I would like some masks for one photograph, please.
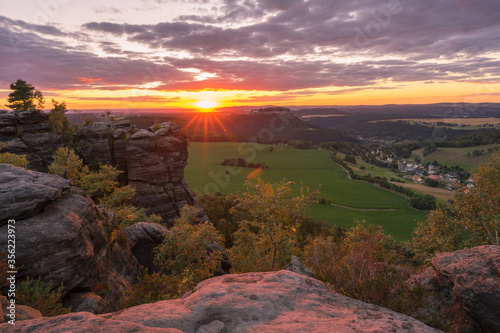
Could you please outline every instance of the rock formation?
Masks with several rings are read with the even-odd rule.
[[[9,145],[1,150],[4,151],[26,156],[29,161],[28,168],[44,172],[48,172],[47,168],[53,161],[52,156],[54,151],[64,143],[61,135],[53,133],[49,120],[48,115],[37,110],[7,112],[0,109],[0,141]]]
[[[91,200],[74,187],[69,186],[69,181],[58,176],[28,170],[0,163],[0,204],[1,208],[0,231],[0,249],[7,249],[7,219],[15,219],[17,281],[25,280],[28,276],[33,278],[42,277],[43,282],[52,284],[54,288],[63,283],[65,296],[70,297],[72,293],[88,292],[103,284],[108,285],[110,292],[107,298],[107,304],[101,305],[108,310],[116,309],[119,299],[124,291],[129,289],[136,278],[139,266],[126,242],[114,242],[112,248],[109,244],[107,223],[99,210]]]
[[[444,321],[442,324],[451,328],[451,332],[500,332],[500,246],[481,246],[475,248],[446,253],[440,253],[435,255],[431,262],[431,266],[420,274],[413,278],[413,283],[420,285],[432,293],[428,300],[428,305],[420,310],[417,316],[432,316],[440,318]]]
[[[226,275],[203,281],[196,288],[196,292],[184,298],[142,305],[116,312],[97,316],[89,313],[74,313],[56,317],[19,322],[14,327],[7,324],[0,325],[0,330],[7,332],[52,332],[56,331],[87,332],[190,332],[194,333],[243,332],[410,332],[439,332],[412,318],[381,307],[369,304],[334,293],[320,281],[288,271],[284,270],[279,272],[251,273],[236,275]]]
[[[148,214],[154,213],[161,216],[166,226],[172,226],[176,218],[180,217],[180,210],[185,204],[198,205],[195,197],[188,187],[184,174],[188,156],[188,142],[185,134],[178,125],[171,123],[162,123],[153,133],[153,128],[135,131],[128,120],[121,119],[107,122],[98,122],[80,128],[74,136],[73,147],[88,166],[97,167],[99,163],[114,165],[123,172],[120,176],[121,185],[133,185],[137,191],[133,204],[146,209]],[[55,150],[64,144],[62,136],[51,131],[51,126],[47,114],[34,109],[27,111],[0,112],[0,141],[9,145],[1,150],[25,156],[29,159],[28,168],[39,171],[47,172]],[[207,220],[204,212],[200,209],[200,220]]]

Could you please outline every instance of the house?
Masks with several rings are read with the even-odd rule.
[[[441,179],[437,176],[435,175],[430,175],[429,178],[436,181],[438,181]]]
[[[419,184],[423,183],[423,179],[419,176],[418,175],[414,175],[412,178],[413,182],[415,183],[419,183]]]

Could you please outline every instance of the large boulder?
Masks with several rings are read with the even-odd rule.
[[[61,177],[51,176],[43,173],[33,172],[7,164],[0,164],[0,201],[2,205],[0,212],[0,225],[6,224],[7,219],[19,219],[35,215],[44,207],[52,202],[61,198],[64,191],[70,189],[70,181]]]
[[[122,232],[126,238],[133,253],[139,264],[148,269],[149,272],[159,272],[163,270],[160,267],[154,263],[154,256],[153,252],[155,248],[163,242],[166,234],[170,232],[165,226],[152,223],[140,222],[142,223],[137,223],[122,230]]]
[[[195,333],[212,332],[371,332],[439,332],[412,318],[375,305],[369,304],[334,293],[320,281],[285,270],[280,272],[250,273],[238,275],[226,275],[201,282],[194,293],[181,299],[165,301],[133,307],[119,312],[96,316],[88,313],[75,313],[56,317],[39,319],[18,323],[15,328],[5,324],[0,325],[0,330],[7,332],[27,332],[35,330],[39,332],[69,331],[76,332],[183,332]]]
[[[8,220],[15,220],[16,262],[17,270],[16,281],[20,282],[29,277],[36,278],[41,277],[42,281],[56,288],[62,283],[64,287],[64,297],[75,292],[90,291],[101,285],[106,284],[109,290],[107,311],[115,309],[123,292],[130,289],[138,274],[139,266],[126,241],[109,244],[109,234],[107,222],[93,201],[74,187],[70,187],[67,180],[58,176],[27,170],[9,165],[0,164],[0,202],[3,222],[0,226],[0,248],[7,249]]]
[[[16,304],[14,309],[8,309],[11,303],[5,296],[0,295],[0,323],[4,322],[7,323],[15,318],[15,322],[34,319],[43,317],[40,311],[29,306]]]
[[[435,254],[431,262],[431,266],[411,280],[413,284],[422,286],[431,293],[426,306],[418,311],[417,316],[429,317],[436,316],[443,319],[443,326],[451,327],[451,332],[500,332],[500,246],[481,246],[475,248],[446,253]]]

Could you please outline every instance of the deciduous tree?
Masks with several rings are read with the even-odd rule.
[[[245,184],[247,191],[240,196],[239,206],[232,208],[246,214],[246,218],[240,222],[239,229],[234,235],[234,245],[229,251],[235,272],[268,271],[281,269],[288,263],[292,254],[298,254],[297,230],[308,206],[315,198],[317,191],[312,191],[307,188],[301,188],[298,196],[293,196],[291,182],[283,181],[277,184],[267,184],[259,179],[255,181],[249,181]]]

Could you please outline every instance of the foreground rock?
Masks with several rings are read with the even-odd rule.
[[[443,320],[443,326],[451,327],[451,332],[500,332],[500,246],[481,246],[475,248],[453,252],[436,254],[431,262],[431,266],[414,278],[414,283],[421,285],[434,294],[429,299],[429,304],[418,312],[417,316],[437,317]]]
[[[68,181],[58,176],[28,170],[0,163],[0,203],[2,218],[0,225],[0,249],[7,249],[8,219],[15,219],[16,253],[16,265],[19,269],[15,279],[19,283],[28,277],[35,278],[41,277],[43,282],[56,288],[63,283],[65,297],[75,299],[72,294],[101,289],[109,290],[104,301],[94,307],[111,311],[117,308],[118,300],[124,291],[129,290],[138,273],[139,265],[126,242],[115,242],[110,245],[108,241],[109,234],[107,223],[94,202],[75,188],[69,186]],[[82,302],[90,302],[86,297]],[[73,301],[72,305],[79,307]],[[6,283],[1,280],[0,285]]]
[[[14,328],[5,324],[0,325],[0,330],[7,332],[55,332],[190,332],[195,333],[216,332],[439,332],[410,317],[334,293],[322,283],[315,279],[284,270],[279,272],[253,273],[217,277],[204,281],[197,286],[196,292],[182,299],[165,301],[133,307],[119,312],[96,316],[89,313],[76,313],[50,318],[38,319],[26,322],[19,322]]]

